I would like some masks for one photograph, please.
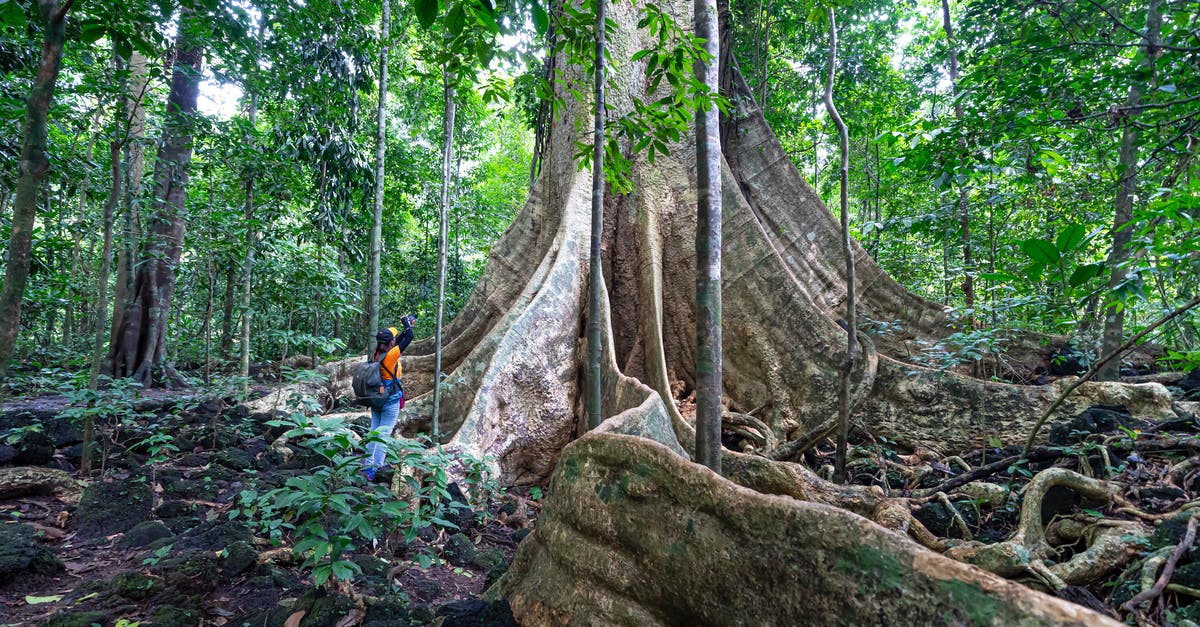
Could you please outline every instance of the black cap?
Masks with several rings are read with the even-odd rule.
[[[376,338],[378,343],[384,344],[392,342],[394,338],[394,336],[390,329],[384,328],[377,332]]]

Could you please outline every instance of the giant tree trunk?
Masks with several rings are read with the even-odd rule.
[[[41,62],[27,101],[27,114],[24,130],[24,139],[19,165],[19,177],[14,201],[12,226],[9,245],[7,250],[8,262],[0,295],[0,380],[4,379],[21,325],[21,308],[31,261],[32,237],[38,193],[50,165],[47,150],[47,115],[61,65],[65,35],[65,17],[73,2],[69,0],[61,8],[57,0],[38,0],[38,8],[45,30]]]
[[[589,120],[591,106],[570,98],[551,126],[541,173],[522,212],[490,252],[489,263],[470,298],[443,332],[441,418],[447,449],[492,457],[504,484],[542,483],[554,473],[550,502],[501,589],[524,624],[572,623],[736,622],[742,611],[772,612],[764,622],[787,623],[823,610],[846,622],[886,620],[1006,622],[1058,621],[1103,624],[1102,618],[940,557],[861,518],[888,504],[878,489],[831,486],[809,477],[801,466],[726,451],[723,478],[692,462],[695,427],[676,407],[676,399],[696,388],[696,177],[694,140],[686,137],[652,165],[634,155],[631,173],[636,192],[605,201],[601,304],[603,424],[567,449],[567,444],[586,430],[585,382],[591,173],[575,166],[576,120]],[[792,440],[836,416],[839,369],[845,356],[845,332],[837,323],[848,296],[839,225],[786,156],[741,78],[731,66],[732,111],[722,157],[723,397],[729,410],[754,414],[782,441]],[[907,293],[852,242],[859,314],[902,324],[909,336],[865,341],[852,374],[852,415],[872,432],[903,442],[966,449],[995,438],[1019,443],[1061,389],[1000,384],[916,367],[888,356],[904,350],[906,338],[945,334],[942,309]],[[606,93],[611,114],[627,113],[634,98],[649,100],[632,55],[645,45],[630,3],[611,3],[612,60],[625,71]],[[1055,418],[1095,403],[1129,405],[1135,413],[1157,417],[1171,414],[1170,396],[1161,385],[1085,384]],[[434,339],[412,343],[403,359],[410,402],[402,412],[402,429],[423,432],[430,422]],[[678,24],[691,23],[691,3],[683,0],[670,7]],[[759,549],[779,551],[775,562],[758,563]],[[343,383],[346,363],[326,368]],[[261,403],[287,397],[284,390]]]
[[[157,155],[155,173],[154,206],[145,220],[149,240],[135,273],[129,300],[125,308],[119,342],[113,345],[112,366],[115,375],[134,378],[148,388],[153,385],[156,372],[166,365],[166,341],[167,322],[175,284],[175,269],[180,259],[186,224],[186,195],[192,151],[192,136],[202,64],[202,52],[189,35],[190,10],[182,9],[177,44],[178,49],[167,106],[167,124],[162,145]]]

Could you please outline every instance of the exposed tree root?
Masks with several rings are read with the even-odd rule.
[[[1055,590],[1068,585],[1081,585],[1090,583],[1126,564],[1134,556],[1136,546],[1150,533],[1139,524],[1114,521],[1093,532],[1081,532],[1069,539],[1091,536],[1087,550],[1076,554],[1066,562],[1054,563],[1055,549],[1048,540],[1046,528],[1043,524],[1043,499],[1052,488],[1060,487],[1072,490],[1085,498],[1111,504],[1129,506],[1122,496],[1119,484],[1098,480],[1061,468],[1050,468],[1036,474],[1026,488],[1017,530],[1009,540],[994,544],[952,541],[946,555],[1004,576],[1033,575]]]
[[[1162,572],[1152,585],[1144,589],[1124,604],[1121,609],[1131,612],[1141,604],[1160,595],[1169,582],[1180,559],[1191,547],[1196,538],[1197,526],[1200,521],[1200,517],[1193,515],[1189,519],[1184,539],[1170,552],[1164,563]]]

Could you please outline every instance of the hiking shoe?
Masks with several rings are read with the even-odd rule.
[[[377,470],[376,468],[372,467],[366,467],[361,471],[368,483],[374,482]]]

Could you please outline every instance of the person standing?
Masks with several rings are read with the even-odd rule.
[[[372,361],[380,362],[380,376],[383,386],[387,386],[389,394],[381,408],[371,407],[370,435],[381,437],[391,436],[404,402],[404,396],[401,379],[402,371],[401,361],[402,353],[413,339],[413,324],[417,318],[414,313],[400,318],[403,328],[402,332],[393,327],[379,330],[376,337],[377,345]],[[363,473],[369,481],[374,481],[377,471],[385,464],[387,449],[382,443],[372,442],[367,445],[367,457]]]

